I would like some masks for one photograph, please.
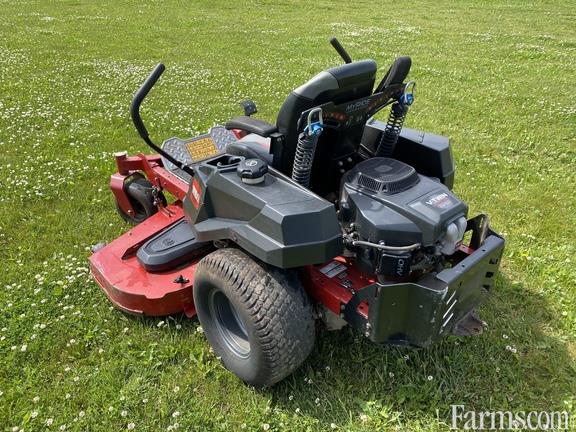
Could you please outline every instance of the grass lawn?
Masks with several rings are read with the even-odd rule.
[[[449,429],[450,404],[465,404],[468,410],[568,410],[576,417],[576,100],[573,89],[576,72],[576,6],[573,1],[442,1],[428,2],[236,1],[0,1],[0,430],[154,431],[167,430],[384,430],[433,431]],[[197,322],[179,316],[162,319],[137,319],[115,311],[86,271],[90,245],[111,240],[129,228],[116,215],[107,180],[114,169],[113,151],[146,151],[129,121],[128,106],[133,93],[158,60],[166,63],[167,71],[142,112],[154,137],[192,136],[241,112],[236,102],[247,95],[258,103],[260,117],[271,121],[288,92],[322,69],[341,63],[326,39],[336,34],[354,58],[375,58],[383,72],[397,55],[410,55],[414,61],[410,77],[418,82],[418,94],[406,125],[450,136],[457,165],[455,192],[470,204],[470,213],[487,212],[495,229],[507,236],[505,259],[491,300],[479,311],[490,327],[481,337],[469,339],[448,338],[430,349],[414,350],[375,346],[348,328],[338,333],[319,332],[314,353],[298,372],[270,390],[258,391],[247,387],[223,368],[211,352]]]

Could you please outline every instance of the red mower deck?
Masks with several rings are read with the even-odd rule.
[[[93,254],[90,258],[90,266],[92,274],[100,286],[116,307],[126,312],[133,314],[152,316],[161,316],[183,312],[189,317],[195,316],[195,311],[192,293],[192,283],[197,261],[176,269],[160,273],[149,273],[141,266],[136,257],[136,251],[144,242],[160,231],[181,219],[183,215],[181,205],[171,205],[166,208],[170,213],[163,211],[157,213]],[[186,282],[175,282],[181,275]]]

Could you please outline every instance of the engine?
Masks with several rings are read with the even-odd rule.
[[[341,183],[339,217],[345,231],[344,236],[347,253],[355,255],[358,264],[365,273],[378,275],[380,279],[402,280],[416,274],[420,275],[443,266],[445,259],[455,252],[464,235],[466,228],[467,205],[460,200],[445,186],[436,179],[419,175],[413,167],[395,159],[376,157],[359,163],[344,175]]]

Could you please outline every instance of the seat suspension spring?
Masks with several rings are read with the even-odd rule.
[[[404,123],[409,107],[414,101],[414,96],[416,84],[415,81],[409,81],[404,87],[402,95],[392,105],[385,129],[381,136],[376,152],[375,156],[384,157],[390,157],[392,156]]]
[[[392,105],[385,129],[381,136],[376,152],[376,156],[383,157],[390,157],[393,153],[405,120],[408,108],[405,104],[398,102],[392,103]]]
[[[305,187],[309,187],[312,166],[315,152],[318,140],[318,137],[314,135],[308,135],[302,132],[299,136],[293,167],[292,179],[299,184]]]
[[[308,114],[308,123],[303,132],[299,134],[293,166],[292,175],[292,179],[297,183],[307,188],[309,187],[312,168],[315,153],[319,137],[323,130],[322,119],[322,110],[319,108],[315,108]],[[314,114],[318,116],[318,120],[314,123],[313,119]]]

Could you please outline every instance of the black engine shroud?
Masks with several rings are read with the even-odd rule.
[[[382,242],[389,246],[401,246],[418,243],[424,247],[432,246],[441,239],[448,224],[461,217],[466,216],[468,207],[451,192],[445,185],[431,178],[420,175],[412,167],[397,160],[386,158],[372,158],[358,164],[343,177],[340,202],[341,209],[340,216],[342,221],[348,225],[352,224],[362,239],[377,243]]]

